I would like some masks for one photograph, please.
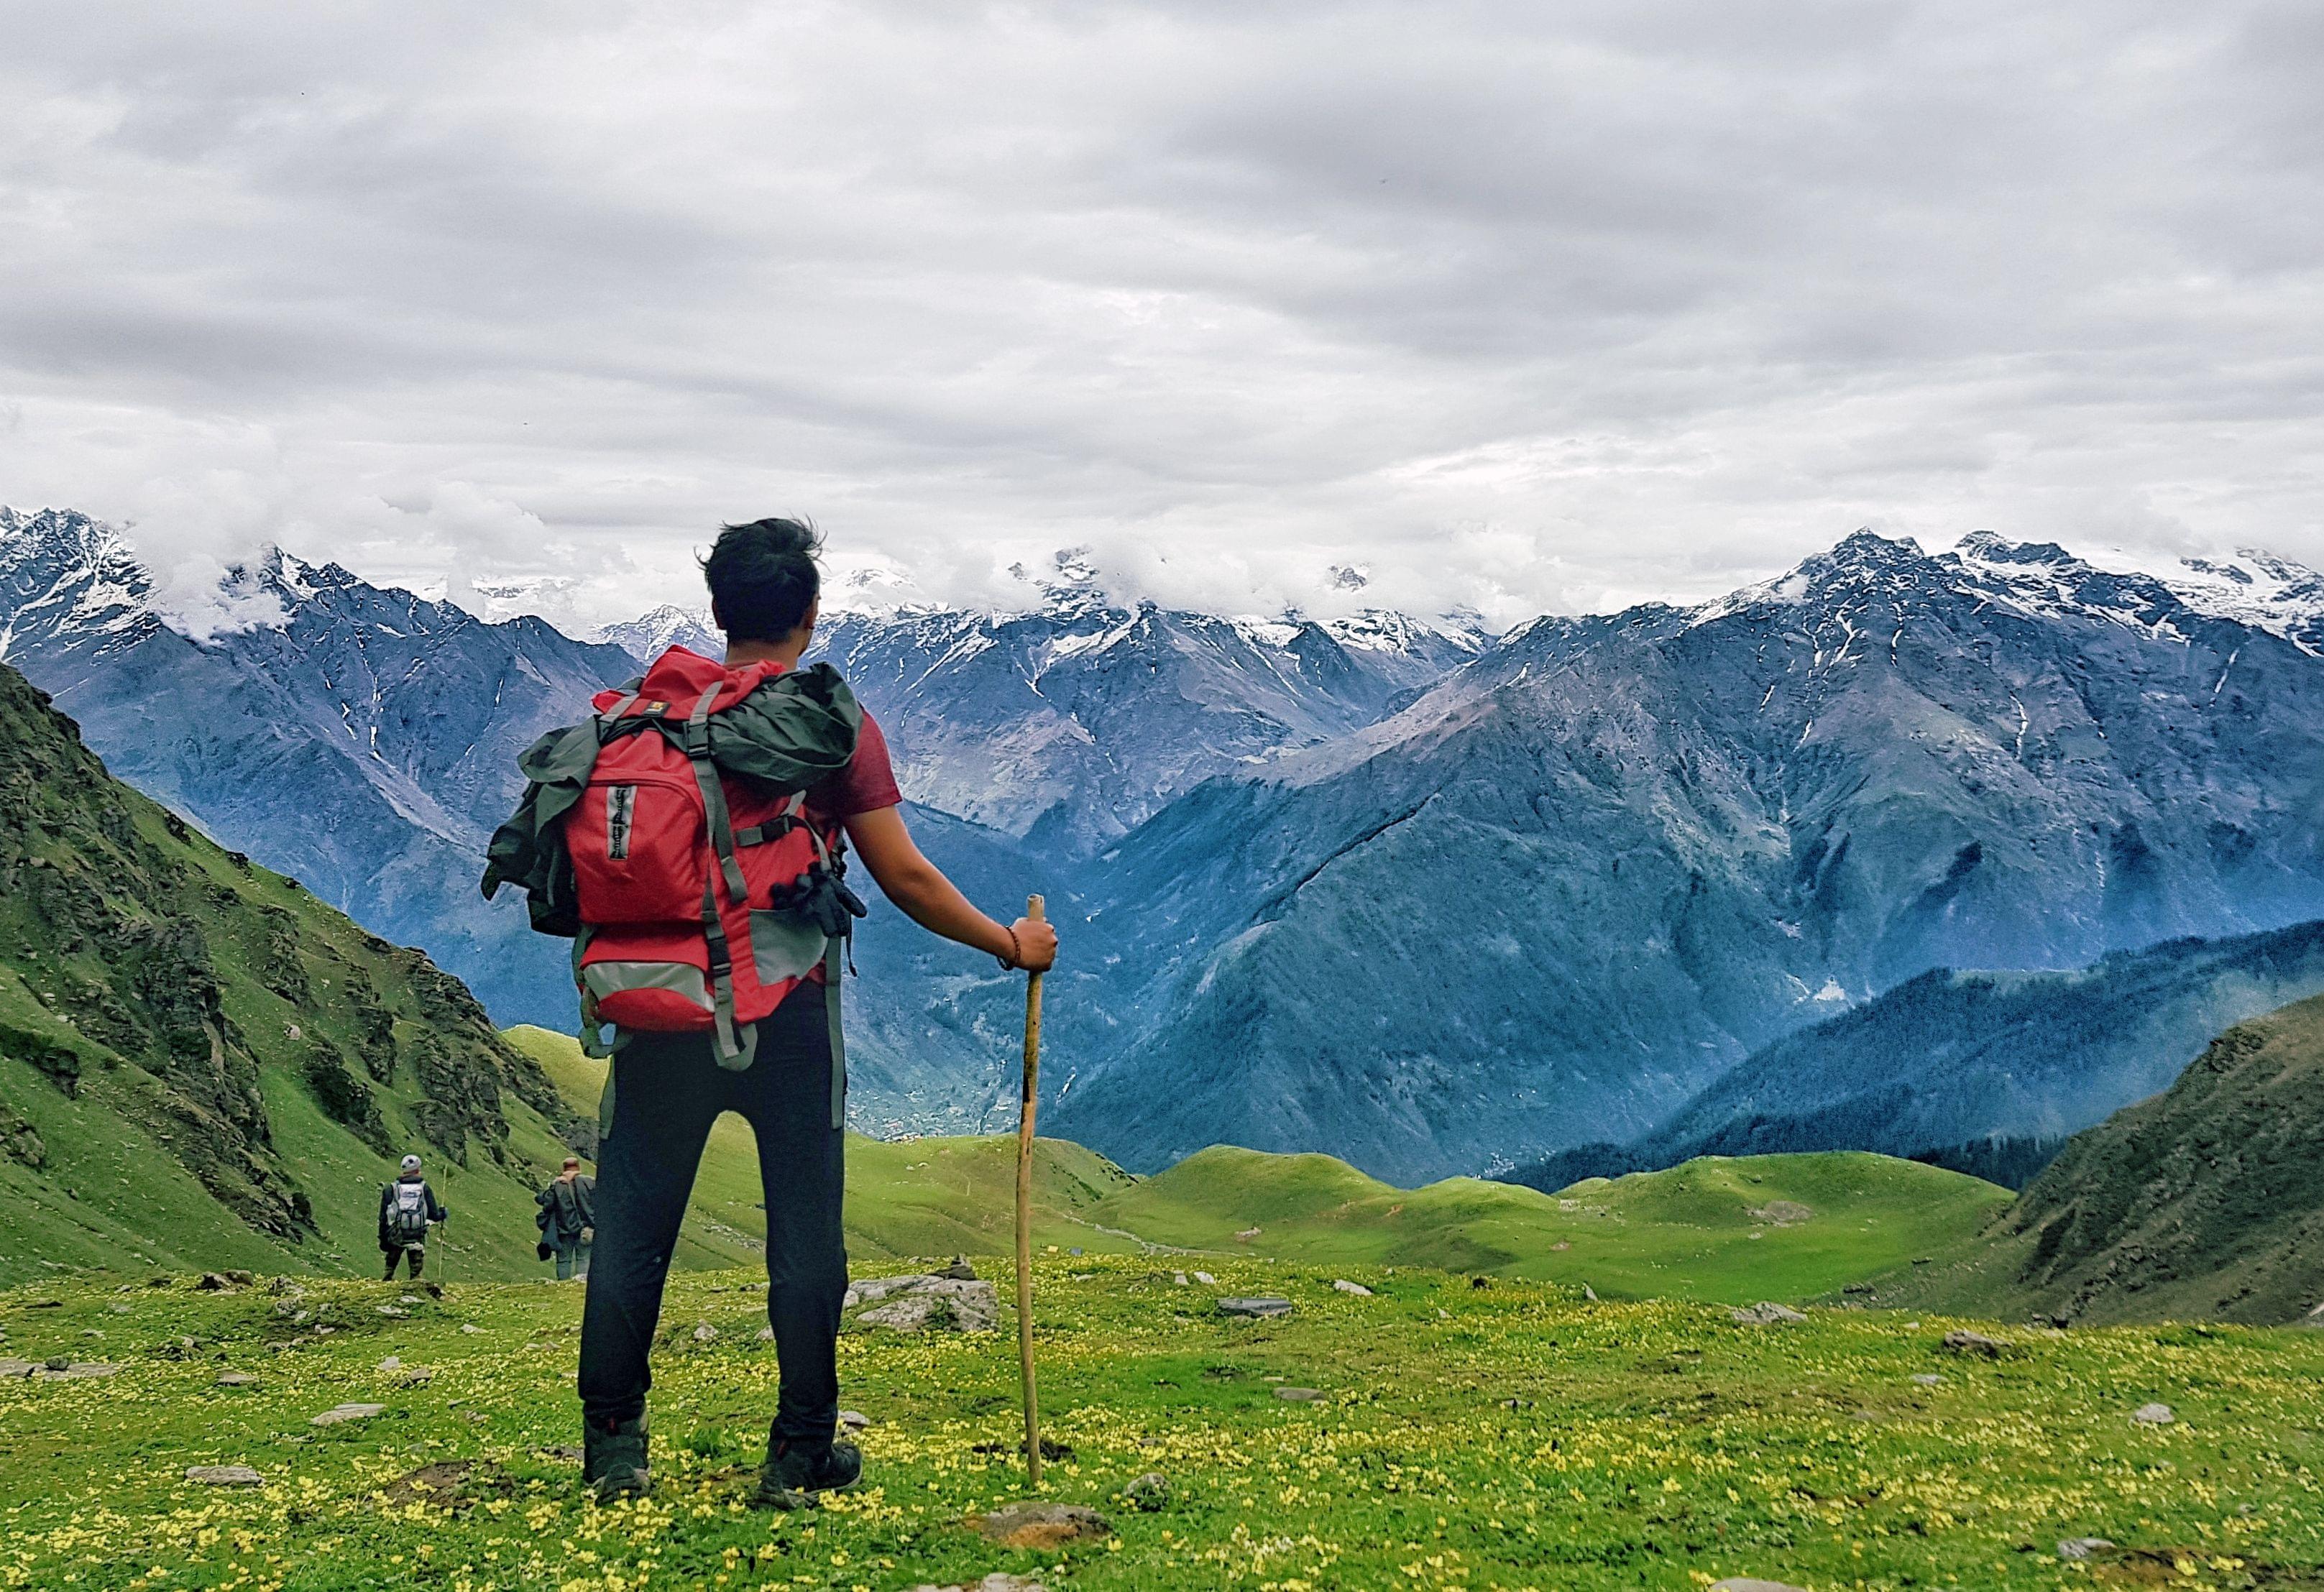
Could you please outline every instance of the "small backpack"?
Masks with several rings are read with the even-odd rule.
[[[428,1193],[424,1181],[399,1181],[391,1185],[388,1221],[390,1235],[406,1243],[416,1243],[425,1238],[428,1224]]]

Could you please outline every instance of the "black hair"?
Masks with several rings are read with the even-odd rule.
[[[820,592],[816,560],[822,547],[822,535],[808,522],[779,517],[724,527],[701,566],[711,595],[714,617],[729,641],[780,642],[801,624]]]

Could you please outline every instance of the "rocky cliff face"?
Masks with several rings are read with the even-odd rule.
[[[1115,964],[1104,1023],[1073,1034],[1085,1059],[1057,1126],[1134,1166],[1158,1164],[1217,1139],[1281,1149],[1325,1146],[1385,1175],[1426,1176],[1639,1132],[1765,1043],[1934,967],[2069,968],[2169,937],[2255,931],[2324,916],[2324,857],[2312,817],[2324,793],[2324,672],[2300,641],[2144,576],[2107,575],[2053,548],[1979,539],[1942,557],[1866,533],[1776,581],[1692,610],[1652,605],[1606,618],[1544,621],[1517,633],[1378,726],[1188,795],[1133,833],[1092,891]]]

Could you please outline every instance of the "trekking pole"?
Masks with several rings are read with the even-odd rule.
[[[1031,1231],[1031,1182],[1038,1096],[1038,1077],[1041,1013],[1042,974],[1037,971],[1028,975],[1026,1012],[1016,1188],[1016,1284],[1028,1486],[1038,1488],[1041,1467],[1032,1321]],[[1026,915],[1036,922],[1045,921],[1044,897],[1030,896]]]

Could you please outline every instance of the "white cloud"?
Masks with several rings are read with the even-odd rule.
[[[1942,544],[1969,526],[2172,552],[2256,543],[2324,563],[2324,221],[2312,85],[2324,71],[2324,17],[2297,0],[1803,4],[1148,5],[1086,10],[837,3],[756,9],[587,0],[559,7],[0,3],[0,502],[66,503],[125,520],[162,568],[221,566],[261,540],[484,604],[536,600],[569,623],[697,596],[691,558],[722,520],[804,511],[830,532],[835,564],[895,594],[1005,602],[1010,565],[1088,545],[1113,579],[1163,599],[1222,608],[1476,605],[1492,617],[1731,588],[1874,519]],[[1330,584],[1351,561],[1371,570],[1360,598]]]

